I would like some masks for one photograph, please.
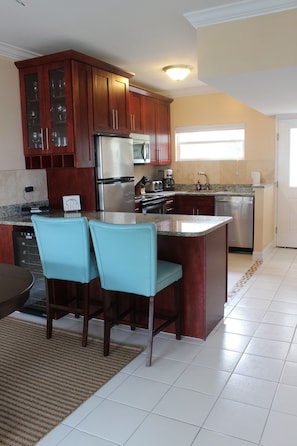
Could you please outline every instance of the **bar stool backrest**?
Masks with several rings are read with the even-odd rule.
[[[157,290],[157,236],[155,224],[111,224],[99,221],[90,220],[90,227],[102,288],[107,290],[118,291],[137,294],[149,297],[155,295]]]
[[[91,263],[90,246],[90,239],[88,223],[86,217],[56,218],[52,218],[35,215],[33,215],[32,220],[44,275],[48,279],[58,279],[78,282],[83,283],[88,283],[93,278],[98,276],[98,272]]]

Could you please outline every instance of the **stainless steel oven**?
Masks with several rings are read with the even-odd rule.
[[[165,214],[166,212],[166,199],[164,196],[151,193],[153,194],[146,194],[142,196],[140,201],[141,207],[141,212],[144,214],[150,213],[161,214]]]

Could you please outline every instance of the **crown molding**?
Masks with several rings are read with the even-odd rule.
[[[11,45],[7,44],[3,42],[0,42],[0,56],[4,56],[16,60],[23,60],[35,57],[41,56],[41,54],[40,54],[25,50],[21,48],[15,47]]]
[[[293,0],[289,1],[285,0],[244,0],[234,3],[230,3],[220,6],[207,8],[183,14],[185,17],[195,29],[208,26],[259,16],[293,9],[297,9],[297,0]]]

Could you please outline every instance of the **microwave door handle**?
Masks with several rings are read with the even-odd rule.
[[[146,162],[147,154],[146,148],[146,144],[144,143],[142,143],[142,150],[141,148],[142,157],[144,161],[145,162]]]

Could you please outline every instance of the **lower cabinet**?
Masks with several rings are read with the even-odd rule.
[[[184,195],[175,195],[175,213],[179,214],[192,215],[214,215],[215,211],[215,207],[214,196],[206,196]]]
[[[14,258],[13,241],[12,236],[13,226],[11,225],[0,224],[0,263],[14,264]]]

